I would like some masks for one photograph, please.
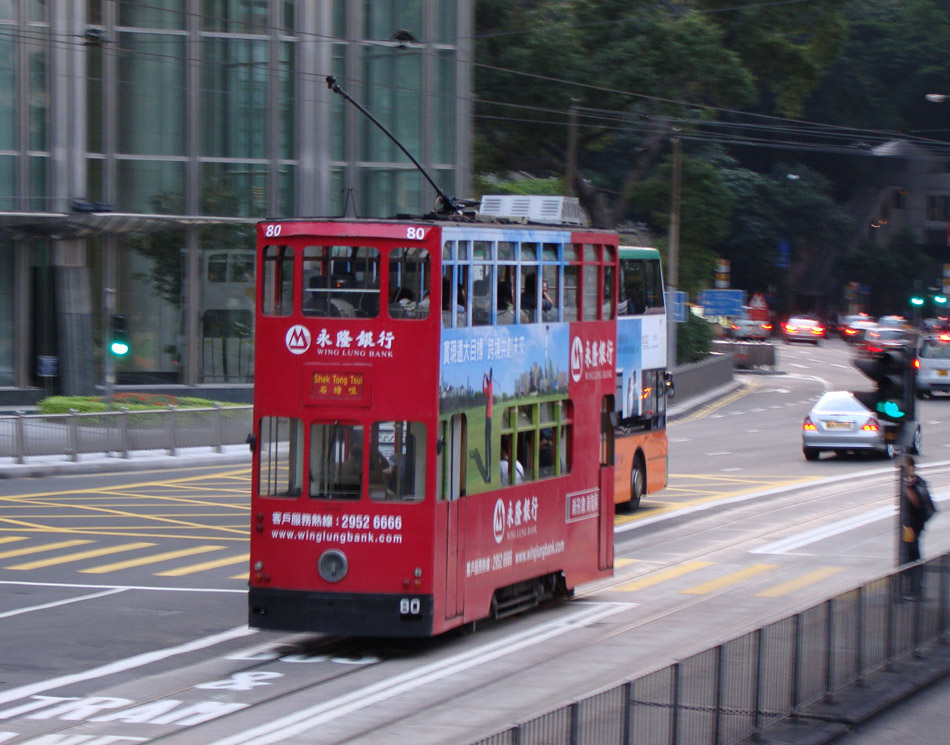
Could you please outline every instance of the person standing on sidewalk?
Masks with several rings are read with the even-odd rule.
[[[928,519],[932,516],[935,510],[926,481],[916,474],[914,459],[909,455],[904,457],[902,468],[900,508],[901,535],[900,540],[900,565],[915,564],[904,574],[903,594],[912,598],[919,598],[921,591],[921,577],[922,567],[916,563],[921,559],[920,546],[920,536]]]

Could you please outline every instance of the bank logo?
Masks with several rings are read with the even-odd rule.
[[[506,523],[506,511],[504,503],[502,499],[498,499],[494,508],[493,523],[493,530],[495,542],[500,544],[504,538]]]
[[[311,344],[311,335],[309,331],[305,326],[297,324],[290,327],[287,332],[285,338],[285,343],[288,349],[292,354],[299,355],[305,353],[309,348]]]
[[[570,360],[570,365],[571,377],[575,383],[579,382],[582,376],[584,363],[584,347],[583,343],[579,337],[574,337],[571,345]]]

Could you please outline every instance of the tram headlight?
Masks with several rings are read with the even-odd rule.
[[[328,582],[334,583],[338,582],[344,578],[348,570],[348,561],[344,553],[337,549],[331,549],[324,552],[318,560],[318,572],[321,578]]]

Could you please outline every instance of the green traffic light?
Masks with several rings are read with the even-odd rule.
[[[111,343],[110,348],[113,355],[118,356],[122,356],[126,355],[129,351],[129,345],[121,340],[116,340]]]
[[[900,404],[895,401],[879,401],[877,405],[878,412],[884,416],[892,420],[896,420],[905,417],[905,412],[901,410]]]
[[[935,295],[933,299],[935,303],[942,305],[947,304],[947,297],[943,295]]]
[[[914,296],[916,297],[911,297],[910,301],[912,305],[917,306],[921,306],[924,304],[924,300],[922,297],[918,297]]]

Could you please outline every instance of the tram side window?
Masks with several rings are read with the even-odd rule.
[[[651,312],[662,312],[664,305],[663,287],[659,261],[654,259],[627,259],[621,261],[620,290],[621,294],[618,312],[628,315],[633,315]]]
[[[563,306],[562,317],[564,321],[578,321],[580,265],[568,265],[564,269]]]
[[[499,460],[500,483],[502,487],[514,484],[559,476],[569,473],[571,464],[572,434],[571,408],[568,401],[555,401],[508,407],[502,415],[503,428],[500,435]]]
[[[477,264],[472,267],[472,326],[479,326],[490,325],[493,283],[492,278],[493,273],[491,265]]]
[[[379,314],[380,262],[378,250],[372,247],[340,246],[308,246],[304,248],[303,263],[303,304],[302,311],[305,316],[360,318],[375,317]]]
[[[293,274],[294,250],[288,246],[269,245],[264,247],[261,310],[264,315],[279,316],[289,316],[293,306]]]
[[[428,317],[430,302],[430,268],[429,253],[426,249],[410,248],[397,248],[390,253],[388,278],[390,297],[389,311],[392,318],[401,318],[420,319]]]
[[[455,327],[462,327],[466,325],[466,291],[468,272],[468,267],[463,265],[456,265],[444,264],[441,290],[442,324],[445,329],[453,326],[453,315]],[[456,273],[453,282],[453,268]]]
[[[426,427],[419,422],[388,421],[375,423],[371,427],[369,465],[369,498],[379,501],[418,502],[423,500],[425,495],[426,448]]]
[[[363,478],[365,468],[363,446],[363,429],[361,425],[333,423],[313,423],[310,432],[310,452],[309,456],[310,498],[323,499],[358,500],[361,494]]]
[[[605,265],[603,269],[604,279],[603,301],[602,312],[602,319],[606,320],[615,318],[614,289],[615,272],[613,266],[609,265]]]
[[[295,498],[301,496],[303,483],[303,448],[304,444],[303,425],[300,420],[282,417],[261,417],[257,442],[259,456],[258,493],[261,497],[288,497]]]

